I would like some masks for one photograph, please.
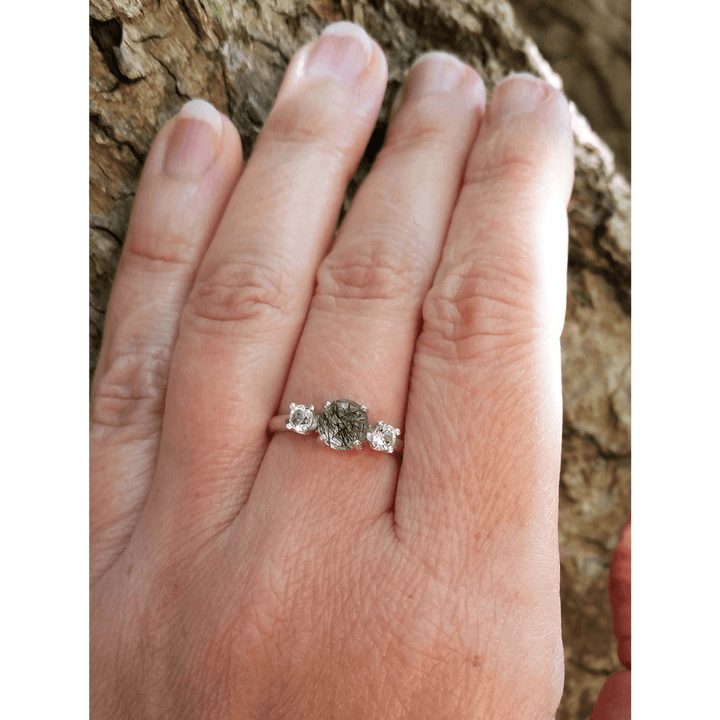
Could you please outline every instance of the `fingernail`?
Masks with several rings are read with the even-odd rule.
[[[433,51],[421,55],[412,65],[405,83],[406,98],[415,98],[433,94],[450,92],[458,88],[466,73],[465,65],[458,59],[447,53],[440,51]]]
[[[373,44],[366,32],[357,24],[343,21],[332,24],[326,27],[310,55],[305,72],[306,76],[328,77],[347,84],[354,82],[363,72],[373,52]]]
[[[411,67],[407,77],[401,89],[396,95],[390,110],[389,122],[391,122],[402,104],[409,98],[416,98],[436,94],[450,93],[456,91],[462,86],[471,105],[480,107],[484,107],[486,94],[484,84],[478,76],[471,80],[471,73],[467,65],[451,54],[440,51],[432,51],[419,56]]]
[[[174,176],[194,178],[202,176],[214,161],[219,147],[222,134],[222,119],[217,110],[209,103],[200,99],[194,99],[185,104],[174,120],[175,124],[167,145],[163,167],[164,171]]]
[[[498,95],[497,102],[491,103],[492,117],[497,120],[504,121],[514,116],[531,112],[549,96],[550,86],[542,80],[529,75],[514,75],[500,84],[496,90]]]

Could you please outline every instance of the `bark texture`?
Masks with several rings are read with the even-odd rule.
[[[563,79],[566,92],[576,102],[579,109],[589,120],[593,128],[608,144],[614,152],[618,169],[630,179],[631,162],[630,153],[631,105],[630,101],[631,43],[630,0],[510,0],[520,25],[534,38],[543,55]]]
[[[563,83],[521,28],[505,0],[248,0],[159,0],[153,4],[136,0],[90,0],[90,374],[94,372],[109,293],[126,230],[142,166],[156,133],[190,98],[204,97],[232,118],[242,138],[246,161],[272,106],[285,68],[295,51],[318,36],[327,23],[345,19],[361,23],[382,46],[389,61],[389,83],[377,126],[345,199],[341,222],[357,189],[371,167],[385,133],[390,105],[416,55],[429,49],[446,49],[473,65],[486,81],[489,93],[511,71],[533,72],[561,88]],[[557,720],[586,719],[607,675],[621,668],[616,653],[607,588],[609,561],[630,508],[630,186],[615,169],[613,154],[571,102],[576,143],[576,180],[570,207],[570,246],[567,319],[562,342],[565,415],[560,511],[563,619],[567,684]],[[581,16],[585,1],[558,3],[566,14]],[[618,113],[630,113],[617,92]],[[553,1],[517,4],[553,6]]]

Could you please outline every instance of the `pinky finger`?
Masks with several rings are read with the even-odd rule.
[[[90,425],[90,569],[92,581],[106,571],[125,547],[146,497],[157,455],[168,371],[182,311],[203,254],[211,241],[242,167],[242,146],[235,126],[209,103],[193,99],[159,132],[145,163],[108,308],[103,341],[92,390]]]

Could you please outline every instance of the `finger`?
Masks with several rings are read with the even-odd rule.
[[[159,533],[164,523],[181,521],[186,545],[226,526],[246,500],[267,445],[267,422],[276,411],[310,300],[318,266],[332,239],[346,188],[360,160],[374,126],[386,86],[387,68],[383,52],[358,25],[343,23],[327,28],[320,40],[300,50],[292,60],[281,85],[278,97],[201,267],[183,315],[169,383],[165,421],[156,477],[157,506],[147,506]]]
[[[631,670],[613,673],[605,682],[591,714],[590,720],[631,720]]]
[[[629,671],[631,667],[631,518],[629,517],[621,533],[620,541],[613,554],[610,571],[609,582],[609,588],[610,600],[613,612],[613,630],[618,643],[617,653],[620,661]]]
[[[412,356],[419,325],[421,304],[432,280],[459,188],[466,159],[479,125],[485,98],[484,83],[475,71],[451,55],[437,52],[422,56],[412,68],[403,87],[403,102],[392,122],[385,143],[346,216],[333,247],[318,271],[316,290],[280,407],[286,412],[290,402],[315,405],[319,412],[325,401],[349,398],[367,406],[371,423],[381,419],[399,429],[403,418]],[[292,507],[300,503],[318,513],[339,516],[343,504],[349,516],[358,521],[391,508],[397,474],[395,459],[371,450],[345,453],[295,435],[276,435],[252,493],[281,498]],[[277,468],[291,464],[307,480],[299,486]]]
[[[610,600],[613,612],[613,627],[615,636],[618,642],[618,656],[627,671],[612,674],[605,682],[589,720],[630,720],[631,714],[631,520],[630,516],[622,529],[620,540],[613,554],[610,570],[609,585]]]
[[[183,307],[202,256],[216,228],[231,191],[242,169],[242,148],[238,134],[231,122],[203,100],[193,100],[157,135],[144,166],[107,313],[103,343],[94,380],[90,426],[91,475],[90,498],[91,520],[91,574],[101,574],[121,551],[130,534],[146,497],[157,456],[168,370]]]
[[[423,327],[416,348],[408,407],[403,468],[398,483],[395,512],[398,536],[427,542],[428,547],[437,547],[442,538],[458,557],[487,562],[518,560],[531,576],[557,583],[557,497],[561,435],[560,337],[564,314],[567,255],[567,205],[573,181],[573,141],[567,104],[561,93],[531,76],[513,77],[500,84],[495,92],[472,151],[439,268],[423,306]],[[522,584],[527,578],[518,567],[506,564],[505,576]],[[532,569],[538,547],[553,567]]]

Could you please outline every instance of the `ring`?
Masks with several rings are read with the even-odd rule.
[[[368,421],[367,407],[351,400],[337,400],[326,402],[321,413],[316,413],[313,405],[306,405],[290,403],[290,414],[276,416],[269,422],[268,429],[270,433],[285,431],[291,431],[301,434],[307,434],[317,431],[320,440],[332,449],[345,450],[360,448],[366,440],[374,450],[387,453],[400,452],[403,443],[398,438],[400,430],[382,421],[370,425]]]

